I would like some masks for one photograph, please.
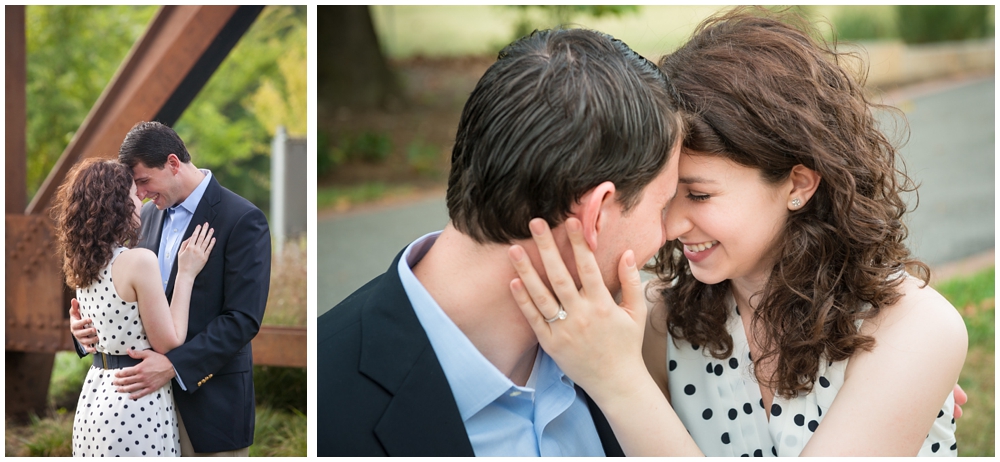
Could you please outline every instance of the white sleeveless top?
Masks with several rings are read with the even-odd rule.
[[[821,361],[816,382],[811,392],[789,399],[776,396],[773,400],[770,422],[764,412],[760,389],[751,369],[750,351],[742,321],[730,296],[731,313],[727,322],[727,329],[733,339],[734,346],[733,355],[723,360],[714,359],[706,349],[683,340],[676,340],[667,333],[668,384],[673,407],[705,456],[798,456],[822,421],[843,383],[848,360],[835,362]],[[954,396],[949,394],[919,452],[918,456],[958,456],[953,414]]]
[[[151,348],[135,302],[126,302],[120,298],[114,286],[111,274],[111,269],[114,262],[127,248],[118,246],[106,267],[102,269],[98,280],[87,287],[77,289],[76,297],[80,305],[80,317],[92,319],[98,334],[98,343],[94,345],[97,352],[114,355],[127,355],[128,349],[143,350]]]

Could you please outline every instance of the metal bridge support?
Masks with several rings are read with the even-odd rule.
[[[24,6],[5,6],[6,134],[5,222],[6,226],[6,408],[7,414],[24,419],[30,411],[40,414],[45,410],[54,352],[74,349],[68,325],[69,290],[64,285],[52,235],[52,224],[48,211],[56,191],[73,164],[88,157],[115,157],[125,134],[138,121],[155,119],[172,126],[259,14],[263,6],[165,6],[159,10],[141,38],[137,41],[33,199],[26,207],[25,88],[26,78]]]

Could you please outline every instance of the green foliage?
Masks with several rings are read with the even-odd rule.
[[[254,386],[257,399],[257,404],[279,410],[295,410],[306,413],[307,385],[307,376],[306,369],[302,368],[279,367],[275,366],[254,366]]]
[[[439,147],[425,143],[422,139],[418,139],[411,142],[406,149],[408,165],[418,173],[424,176],[435,176],[438,171],[436,167],[441,156]]]
[[[211,169],[222,184],[253,202],[266,211],[269,201],[270,141],[278,125],[284,125],[291,136],[304,136],[306,132],[306,6],[270,6],[265,8],[174,127],[192,153],[195,165]],[[156,11],[154,7],[104,6],[30,6],[26,9],[27,51],[27,102],[28,194],[34,194],[135,42],[145,29]]]
[[[515,27],[512,39],[516,39],[529,34],[536,29],[545,29],[568,25],[577,17],[586,16],[597,18],[608,16],[621,16],[638,12],[639,7],[634,5],[512,5],[507,7],[520,10],[520,17]],[[544,18],[540,20],[532,18],[532,12],[541,12]]]
[[[85,379],[93,360],[91,356],[81,358],[74,352],[64,351],[56,353],[53,367],[48,396],[49,404],[56,408],[75,408]]]
[[[392,151],[392,140],[388,135],[380,132],[365,131],[355,136],[344,135],[340,138],[336,146],[330,147],[327,153],[329,157],[325,162],[330,162],[331,168],[349,161],[359,161],[374,164],[382,163],[388,158]]]
[[[304,6],[268,6],[264,10],[175,125],[175,129],[185,142],[196,166],[211,169],[220,183],[267,211],[270,198],[270,142],[278,125],[284,125],[290,135],[304,135],[306,131],[306,50],[306,10]]]
[[[383,133],[371,132],[366,131],[357,136],[353,141],[348,152],[348,159],[359,159],[362,161],[372,163],[379,163],[387,159],[392,150],[392,142],[389,136]]]
[[[838,40],[853,40],[851,41],[893,39],[899,36],[894,14],[878,14],[888,7],[858,6],[843,6],[838,10],[833,20]]]
[[[32,6],[25,9],[27,82],[25,87],[27,103],[26,111],[27,180],[28,198],[32,197],[69,143],[77,130],[135,41],[141,34],[156,11],[156,6]]]
[[[900,37],[907,43],[913,44],[981,38],[993,36],[992,23],[992,11],[988,5],[898,5],[896,9]]]
[[[317,176],[322,177],[331,171],[337,165],[331,155],[330,149],[330,142],[329,137],[324,131],[320,130],[316,137],[317,155]]]

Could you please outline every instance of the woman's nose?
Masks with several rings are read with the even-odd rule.
[[[669,242],[675,240],[689,231],[692,226],[690,221],[687,217],[686,208],[684,202],[684,198],[680,197],[675,197],[668,205],[665,215],[665,230],[666,238]]]

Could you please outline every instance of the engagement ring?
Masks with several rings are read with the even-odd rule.
[[[559,307],[559,311],[552,318],[548,318],[544,320],[548,323],[551,323],[555,321],[560,320],[566,319],[567,315],[567,313],[561,305]]]

